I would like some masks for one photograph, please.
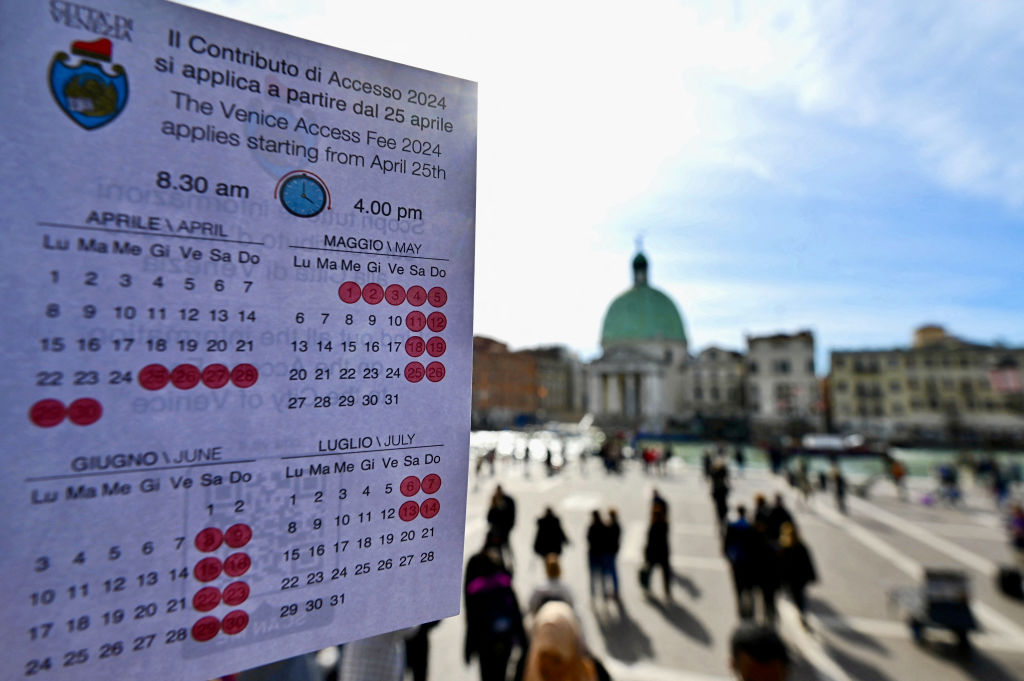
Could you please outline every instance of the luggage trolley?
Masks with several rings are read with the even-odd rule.
[[[943,569],[925,569],[923,584],[919,587],[895,589],[889,592],[889,603],[898,607],[905,616],[914,640],[919,643],[923,641],[925,628],[944,629],[955,633],[960,653],[969,654],[970,650],[969,632],[978,628],[969,604],[968,576],[963,571]]]

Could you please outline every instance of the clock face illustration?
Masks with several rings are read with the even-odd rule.
[[[319,179],[304,173],[297,173],[285,179],[280,189],[280,199],[283,206],[292,215],[303,218],[309,218],[318,215],[326,206],[328,201],[326,189]]]

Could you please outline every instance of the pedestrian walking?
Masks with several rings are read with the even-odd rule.
[[[747,511],[744,505],[737,506],[737,519],[727,526],[722,549],[731,567],[739,617],[743,619],[752,619],[754,612],[753,591],[756,585],[756,563],[757,555],[755,531],[747,519]]]
[[[769,515],[771,510],[767,503],[767,499],[763,493],[757,493],[754,499],[754,514],[753,523],[756,527],[760,525],[767,529]]]
[[[418,631],[412,636],[405,639],[406,667],[411,671],[412,681],[426,681],[429,658],[429,631],[439,624],[439,619],[419,626]]]
[[[772,541],[778,541],[781,528],[787,522],[795,524],[794,518],[785,505],[784,498],[781,493],[776,493],[774,503],[769,512],[767,522],[768,534]]]
[[[619,600],[619,582],[616,562],[621,540],[621,527],[619,523],[616,508],[609,508],[608,513],[606,550],[602,557],[602,566],[603,588],[606,598],[608,594],[607,583],[610,579],[612,589],[612,596],[615,600]]]
[[[587,541],[590,594],[593,599],[598,590],[604,593],[604,581],[603,560],[606,553],[608,553],[609,529],[602,519],[598,510],[593,510],[592,519],[587,531]]]
[[[734,459],[737,469],[738,474],[741,478],[745,469],[746,461],[746,455],[743,447],[741,443],[737,443],[734,448]]]
[[[551,602],[544,605],[538,612],[531,630],[531,639],[529,647],[521,658],[514,675],[514,681],[612,681],[603,666],[588,650],[583,641],[579,621],[574,612],[566,603]]]
[[[702,456],[702,467],[703,477],[706,482],[710,482],[711,477],[713,462],[712,454],[710,448],[704,448]]]
[[[520,609],[512,584],[512,576],[504,562],[501,547],[501,537],[493,528],[488,534],[482,550],[471,557],[467,563],[464,587],[465,611],[467,625],[464,649],[464,658],[467,665],[475,655],[479,660],[481,681],[506,681],[508,663],[513,651],[524,646],[526,638]]]
[[[497,485],[493,494],[487,515],[487,519],[490,529],[496,532],[497,536],[500,540],[500,548],[503,554],[503,559],[510,568],[512,564],[510,542],[510,533],[515,525],[516,515],[516,508],[515,501],[503,491],[502,487]]]
[[[754,581],[757,590],[761,596],[762,612],[765,624],[775,625],[777,613],[776,606],[776,595],[780,586],[779,563],[777,548],[774,539],[769,536],[766,522],[768,514],[764,513],[759,519],[755,519],[752,540],[754,555],[752,562]]]
[[[711,495],[714,503],[719,533],[724,534],[726,527],[726,521],[728,513],[728,498],[730,491],[728,469],[723,460],[718,460],[713,464],[711,476]]]
[[[668,526],[667,503],[656,494],[652,504],[650,524],[644,554],[646,575],[644,589],[648,593],[651,574],[654,567],[660,567],[662,574],[666,600],[672,600],[671,589],[672,574],[669,559],[670,555]]]
[[[562,601],[568,603],[571,607],[575,606],[570,588],[561,578],[562,573],[558,554],[551,554],[545,556],[545,568],[546,580],[533,589],[528,602],[528,611],[530,615],[535,615],[542,605],[550,601]]]
[[[817,581],[817,573],[809,549],[802,540],[795,526],[790,522],[786,522],[780,527],[779,544],[779,561],[781,581],[792,599],[800,614],[801,622],[807,628],[806,613],[806,586]]]
[[[899,459],[891,458],[889,466],[889,473],[893,483],[896,488],[900,500],[907,501],[907,493],[905,480],[906,474],[906,467]]]
[[[731,637],[730,651],[731,655],[730,666],[740,681],[785,681],[789,676],[790,659],[785,645],[775,630],[771,627],[749,623],[741,623]]]
[[[536,554],[542,558],[550,554],[560,555],[565,545],[569,543],[569,539],[564,532],[560,520],[549,505],[545,511],[544,515],[537,520],[537,530],[533,547]]]
[[[806,458],[801,458],[797,464],[794,480],[796,487],[801,491],[803,501],[806,505],[813,493],[813,488]]]
[[[847,487],[847,482],[837,462],[832,467],[830,475],[837,508],[843,514],[847,513],[846,501]]]

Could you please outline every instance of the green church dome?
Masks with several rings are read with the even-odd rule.
[[[687,342],[682,319],[675,304],[666,294],[650,286],[647,281],[647,258],[640,252],[633,260],[634,286],[616,298],[610,306],[605,316],[602,328],[601,341],[602,346],[631,341],[672,341]]]

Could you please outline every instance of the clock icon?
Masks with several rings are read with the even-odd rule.
[[[302,218],[310,218],[316,216],[328,206],[329,200],[328,190],[320,179],[310,173],[300,171],[296,171],[284,177],[279,184],[279,195],[282,206],[292,215]]]

